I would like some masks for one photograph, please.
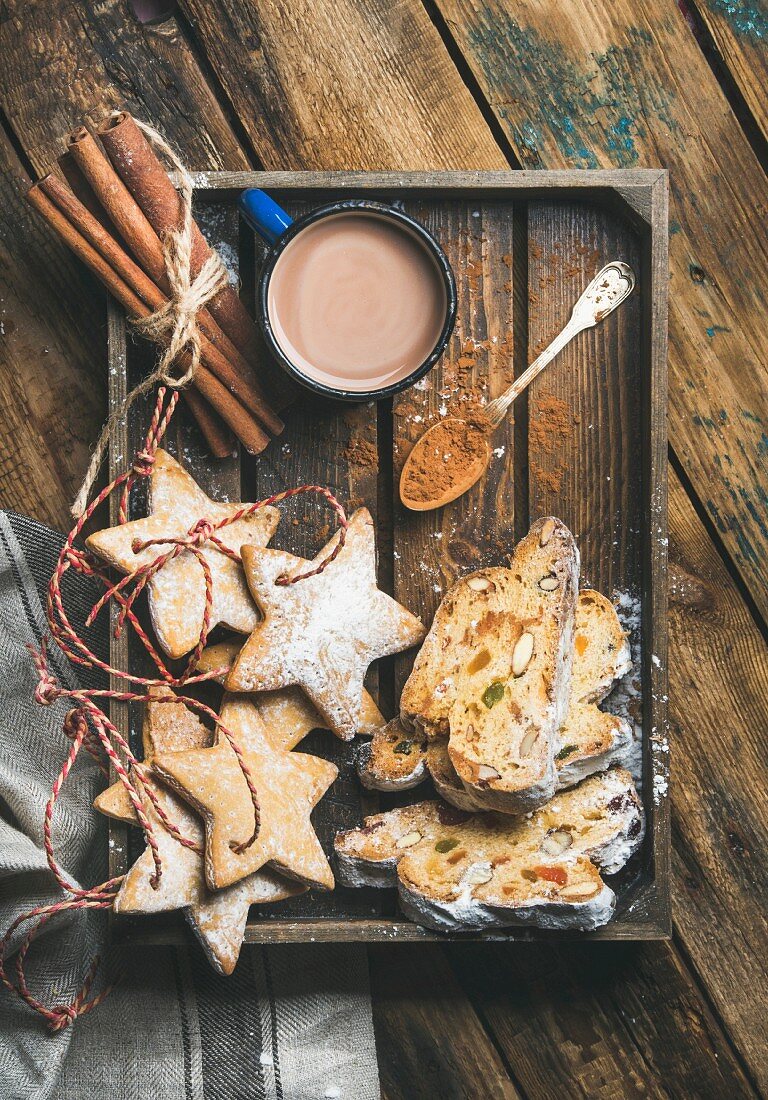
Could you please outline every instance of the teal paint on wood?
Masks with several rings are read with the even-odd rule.
[[[601,165],[593,147],[601,144],[616,168],[638,167],[639,157],[635,139],[648,136],[639,118],[650,113],[673,131],[678,127],[669,106],[674,93],[671,89],[633,83],[631,76],[633,55],[650,45],[651,37],[644,29],[633,27],[628,29],[629,44],[590,55],[595,66],[591,71],[576,65],[564,55],[559,46],[497,11],[481,7],[476,14],[476,22],[468,32],[469,43],[491,91],[490,102],[498,114],[507,120],[524,167],[539,168],[545,166],[541,153],[545,142],[553,139],[571,167],[579,169],[595,169]],[[504,92],[507,69],[505,61],[511,54],[542,91],[537,108],[545,116],[548,129],[546,134],[530,120],[514,122],[505,111]],[[626,105],[629,101],[639,105],[638,118],[627,113]]]
[[[768,12],[761,5],[743,2],[745,0],[711,0],[710,7],[713,12],[722,14],[727,20],[732,29],[738,34],[757,40],[768,38]]]

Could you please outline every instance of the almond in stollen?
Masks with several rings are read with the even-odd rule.
[[[485,764],[481,764],[478,768],[477,775],[478,780],[487,782],[491,780],[500,778],[500,774],[495,768]]]
[[[543,549],[549,542],[555,529],[555,523],[554,519],[550,518],[543,523],[540,534],[539,544]]]
[[[554,830],[546,835],[541,844],[541,850],[547,854],[555,857],[559,856],[565,851],[573,845],[573,837],[565,830]]]
[[[512,672],[515,677],[519,677],[524,673],[528,666],[532,657],[534,648],[534,635],[527,631],[522,633],[515,645],[512,656]]]
[[[521,758],[529,755],[534,746],[534,745],[538,738],[539,732],[536,728],[531,728],[525,735],[521,742],[519,752]]]
[[[600,887],[591,881],[586,883],[575,883],[564,887],[560,890],[559,895],[561,899],[575,901],[583,901],[597,893]]]
[[[491,582],[488,578],[480,576],[472,576],[467,579],[467,586],[477,592],[485,591],[491,587]]]
[[[411,831],[397,840],[395,846],[399,849],[403,849],[411,847],[418,843],[422,838],[421,834],[417,831]]]
[[[475,885],[481,885],[490,881],[493,876],[493,871],[489,863],[479,863],[471,866],[465,874],[462,881],[466,884]]]
[[[558,577],[553,574],[547,574],[539,580],[538,585],[541,590],[547,592],[551,592],[557,590],[560,584]]]

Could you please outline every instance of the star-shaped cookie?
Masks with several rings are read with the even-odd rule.
[[[86,540],[87,547],[124,573],[131,573],[141,565],[148,564],[172,547],[168,544],[157,544],[135,553],[133,547],[135,539],[142,542],[165,537],[184,537],[199,520],[206,519],[214,523],[231,516],[244,506],[239,503],[213,502],[174,458],[161,448],[156,455],[150,481],[150,513],[147,517],[96,532]],[[205,583],[201,564],[191,552],[184,552],[157,572],[149,582],[149,603],[152,622],[160,644],[171,658],[181,657],[197,645],[203,621],[205,598]],[[212,601],[211,628],[220,623],[245,635],[253,630],[260,617],[250,596],[241,565],[209,542],[202,549],[212,575]],[[244,544],[265,547],[278,525],[279,513],[273,507],[265,507],[219,530],[215,536],[228,548],[238,553]]]
[[[313,756],[280,750],[280,735],[269,731],[252,699],[225,696],[220,715],[221,723],[232,733],[246,763],[258,794],[260,811],[258,835],[254,843],[241,852],[235,848],[251,836],[254,825],[254,809],[246,781],[228,738],[219,730],[213,747],[174,753],[158,753],[153,760],[154,771],[201,814],[205,822],[205,871],[207,883],[214,891],[230,886],[268,863],[282,873],[309,886],[333,889],[333,874],[310,821],[311,811],[337,776],[339,770],[329,762]]]
[[[250,590],[264,617],[244,645],[225,683],[227,690],[241,692],[268,691],[295,685],[302,687],[330,727],[341,739],[352,740],[361,723],[364,675],[372,660],[409,648],[423,639],[425,631],[421,621],[377,587],[374,526],[369,511],[361,508],[351,516],[344,546],[335,559],[319,574],[286,586],[275,583],[282,576],[305,572],[329,556],[339,539],[338,533],[311,563],[284,552],[243,547],[243,565]]]
[[[283,689],[259,693],[255,700],[266,726],[275,733],[280,747],[287,750],[293,749],[311,730],[326,728],[325,720],[301,689],[296,686]],[[208,672],[221,669],[227,670],[214,679],[223,684],[243,645],[242,638],[208,645],[203,651],[197,665],[197,672]],[[369,692],[364,689],[358,734],[371,737],[386,721]]]
[[[127,873],[115,902],[115,913],[149,913],[182,909],[216,971],[225,974],[231,973],[239,957],[250,905],[279,901],[303,892],[305,888],[264,868],[231,887],[214,893],[205,884],[203,855],[181,844],[164,828],[147,794],[142,794],[142,806],[153,825],[162,863],[162,874],[157,890],[150,883],[156,869],[150,850],[146,849]],[[155,753],[202,748],[210,744],[211,734],[193,713],[181,704],[157,702],[166,691],[152,688],[153,699],[146,706],[143,728],[145,766],[150,767]],[[184,837],[193,841],[202,849],[204,832],[199,818],[163,785],[148,777],[148,781],[163,810]],[[108,817],[138,825],[136,813],[122,783],[118,781],[97,797],[94,806]]]

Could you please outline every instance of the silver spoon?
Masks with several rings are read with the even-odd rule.
[[[603,267],[588,285],[574,305],[570,319],[562,330],[526,370],[506,391],[483,408],[483,416],[488,426],[482,431],[457,417],[440,421],[419,438],[404,465],[400,480],[400,496],[404,505],[414,511],[432,510],[458,498],[482,476],[490,459],[489,434],[501,424],[513,402],[569,342],[577,333],[596,325],[621,305],[632,292],[636,282],[632,268],[620,261],[613,261]],[[409,489],[410,474],[417,464],[434,463],[441,457],[435,453],[435,440],[429,437],[447,424],[459,426],[456,430],[465,430],[467,442],[471,441],[477,453],[453,483],[447,488],[425,500],[413,496]]]

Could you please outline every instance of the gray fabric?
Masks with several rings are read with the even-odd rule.
[[[4,1100],[84,1100],[106,1095],[112,1100],[316,1100],[377,1100],[379,1093],[365,949],[343,945],[295,945],[244,948],[237,969],[229,979],[214,974],[198,948],[107,947],[104,915],[62,915],[31,949],[27,970],[30,987],[46,1002],[71,1000],[94,953],[101,952],[106,972],[122,970],[123,978],[104,1003],[70,1028],[51,1036],[39,1017],[4,990],[0,991],[0,1091]],[[65,700],[43,709],[32,700],[36,677],[25,644],[38,644],[45,625],[41,601],[61,543],[61,535],[14,513],[0,513],[0,930],[4,930],[19,912],[61,896],[46,863],[42,842],[43,811],[54,779],[69,749],[60,727],[68,707]],[[101,782],[97,766],[82,752],[57,805],[53,837],[61,866],[76,881],[92,885],[106,877],[106,829],[90,806]],[[67,583],[67,604],[77,622],[96,597],[92,582],[71,573]],[[71,667],[54,649],[51,660],[62,683],[96,685],[99,675]],[[106,653],[105,627],[97,625],[88,638],[96,652]]]

